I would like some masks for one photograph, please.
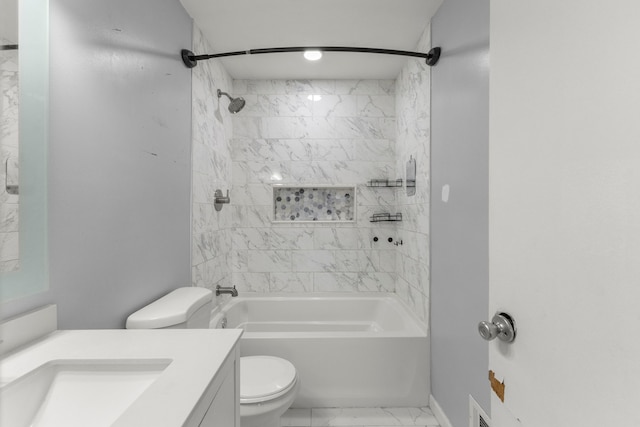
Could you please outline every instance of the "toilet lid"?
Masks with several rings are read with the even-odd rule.
[[[240,358],[240,403],[250,403],[261,402],[274,399],[284,394],[294,386],[297,378],[295,367],[289,361],[277,357],[267,356],[246,356]]]

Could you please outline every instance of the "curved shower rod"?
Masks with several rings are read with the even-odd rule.
[[[441,47],[433,47],[428,53],[386,49],[376,48],[352,47],[328,46],[309,46],[305,47],[285,47],[271,48],[253,49],[242,51],[237,51],[214,54],[197,55],[189,50],[185,49],[181,51],[182,60],[186,67],[191,68],[197,66],[197,61],[224,57],[244,55],[274,53],[297,52],[304,52],[308,50],[313,50],[327,52],[351,52],[368,53],[385,54],[405,56],[416,57],[425,59],[427,65],[432,66],[436,65],[440,57],[441,51]]]

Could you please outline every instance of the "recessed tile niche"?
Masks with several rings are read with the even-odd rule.
[[[355,222],[355,187],[309,186],[298,186],[294,187],[274,186],[273,191],[274,222]]]

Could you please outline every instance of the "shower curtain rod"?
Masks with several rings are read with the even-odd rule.
[[[237,51],[214,54],[197,55],[189,50],[183,49],[181,52],[181,56],[184,63],[188,68],[192,68],[196,66],[198,61],[216,58],[244,55],[274,53],[297,52],[304,52],[309,50],[313,50],[325,52],[349,52],[368,53],[385,54],[405,56],[416,57],[425,59],[427,65],[432,66],[436,65],[440,57],[441,51],[441,47],[433,47],[428,53],[386,49],[376,48],[352,47],[328,46],[309,46],[307,47],[284,47],[272,48],[252,49],[244,51]]]

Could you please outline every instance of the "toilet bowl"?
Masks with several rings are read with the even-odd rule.
[[[280,427],[280,418],[296,398],[299,385],[299,379],[294,365],[285,359],[269,356],[240,356],[240,427]],[[208,289],[196,287],[184,287],[177,289],[130,315],[126,323],[126,329],[208,328],[212,302],[212,292]]]
[[[247,356],[240,358],[240,405],[241,427],[280,427],[280,418],[293,402],[296,397],[299,385],[296,369],[289,361],[277,357],[267,356]]]

